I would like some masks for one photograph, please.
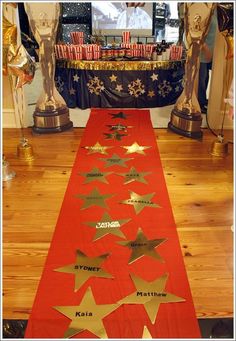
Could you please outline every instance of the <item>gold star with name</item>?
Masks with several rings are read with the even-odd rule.
[[[96,142],[96,144],[92,146],[85,146],[84,148],[88,150],[89,150],[88,154],[99,153],[104,154],[108,154],[106,150],[107,149],[114,148],[111,146],[101,146],[99,142]]]
[[[113,173],[111,172],[102,172],[96,167],[94,167],[90,172],[86,173],[80,173],[80,175],[84,176],[86,178],[84,184],[91,183],[89,182],[95,181],[97,180],[102,182],[108,184],[107,178],[105,177]]]
[[[103,304],[97,305],[95,301],[90,286],[85,293],[79,306],[54,306],[53,308],[71,320],[68,328],[64,334],[64,338],[70,338],[83,331],[87,330],[91,332],[95,335],[101,338],[107,338],[106,331],[103,324],[102,319],[113,311],[118,308],[119,304]]]
[[[151,97],[155,97],[155,92],[153,90],[149,90],[151,91],[148,91],[148,97],[153,98]]]
[[[118,303],[123,304],[143,304],[150,319],[153,324],[155,322],[158,311],[161,303],[162,304],[183,302],[186,300],[183,298],[175,295],[171,293],[166,292],[165,288],[168,277],[167,273],[155,280],[156,281],[148,282],[133,275],[130,275],[136,287],[136,291],[130,295],[119,301]]]
[[[116,76],[113,74],[109,77],[111,82],[116,82],[117,76]]]
[[[156,193],[151,193],[144,195],[140,195],[134,192],[130,191],[130,199],[128,199],[121,201],[121,203],[131,205],[133,205],[136,214],[140,213],[144,208],[145,207],[159,208],[161,207],[157,204],[152,202],[151,199],[155,194]]]
[[[123,89],[122,85],[117,84],[116,88],[114,89],[117,90],[119,92],[121,92]]]
[[[146,155],[144,151],[145,150],[149,148],[151,148],[151,146],[141,146],[136,142],[135,141],[132,145],[128,146],[121,146],[122,148],[127,149],[126,153],[124,154],[138,153],[144,155]]]
[[[168,239],[163,238],[161,239],[156,239],[148,240],[144,234],[141,228],[139,228],[137,234],[136,239],[131,241],[122,241],[116,242],[119,244],[127,247],[132,250],[129,261],[128,262],[129,264],[134,262],[136,260],[146,255],[154,258],[162,262],[163,262],[162,258],[157,252],[156,254],[155,248],[160,245]]]
[[[106,163],[104,167],[108,167],[116,165],[124,167],[128,167],[127,166],[125,163],[125,162],[133,159],[134,158],[122,158],[117,155],[118,154],[113,154],[112,157],[108,158],[104,159],[106,158],[101,158],[99,159],[106,162]]]
[[[94,237],[93,240],[96,240],[108,234],[112,234],[122,238],[126,238],[125,237],[123,233],[120,229],[121,226],[127,223],[131,219],[112,219],[109,214],[106,211],[103,216],[99,222],[87,222],[86,224],[96,229],[96,232]]]
[[[127,184],[131,182],[136,181],[147,184],[147,182],[145,178],[143,177],[145,176],[151,173],[152,172],[138,172],[135,167],[131,167],[131,168],[128,173],[117,173],[117,174],[125,177],[125,181],[124,184]]]
[[[94,188],[89,194],[85,195],[77,194],[76,197],[78,197],[84,200],[83,207],[82,205],[81,210],[84,209],[88,208],[92,206],[99,206],[105,208],[107,208],[107,206],[104,200],[113,196],[113,194],[107,194],[101,195],[98,189],[96,188]]]
[[[55,271],[65,273],[74,274],[75,278],[74,291],[76,291],[91,277],[113,278],[112,275],[103,270],[101,267],[102,262],[107,258],[108,254],[93,258],[88,257],[79,250],[77,250],[76,253],[76,262],[72,264],[66,265],[62,267],[53,270]]]

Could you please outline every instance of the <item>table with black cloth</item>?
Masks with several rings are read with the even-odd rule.
[[[108,108],[112,107],[125,108],[141,108],[162,107],[168,105],[174,104],[183,90],[184,60],[176,61],[81,61],[57,60],[55,76],[56,87],[66,102],[69,108],[73,108],[77,107],[84,109],[93,107]]]

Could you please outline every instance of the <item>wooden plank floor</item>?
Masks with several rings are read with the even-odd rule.
[[[202,142],[185,138],[163,129],[156,129],[155,132],[160,153],[167,185],[177,226],[181,246],[193,297],[196,312],[198,317],[233,317],[233,233],[231,229],[233,222],[233,194],[232,145],[230,145],[230,154],[224,159],[213,158],[209,153],[209,149],[214,137],[207,129]],[[28,164],[16,158],[16,149],[19,139],[19,129],[3,129],[3,151],[12,168],[16,171],[17,175],[11,182],[3,182],[3,317],[7,319],[28,319],[49,247],[76,153],[84,129],[77,128],[60,134],[44,135],[32,135],[31,130],[26,128],[25,133],[33,146],[36,160]]]

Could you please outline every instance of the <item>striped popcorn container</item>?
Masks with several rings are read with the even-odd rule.
[[[170,59],[173,60],[180,60],[182,58],[183,48],[182,46],[171,45],[170,50]]]
[[[56,59],[60,59],[60,55],[59,46],[56,44],[54,48],[55,54]]]
[[[133,44],[131,48],[131,51],[133,48],[133,57],[139,57],[141,56],[142,46],[143,45],[137,44]]]
[[[154,46],[151,44],[144,44],[143,47],[143,57],[147,58],[151,58],[153,52]]]
[[[95,60],[99,60],[101,56],[101,46],[96,44],[94,44],[92,45],[93,49],[93,59]]]
[[[74,52],[74,45],[70,45],[72,44],[68,45],[67,46],[67,55],[69,60],[71,60],[75,59]]]
[[[130,32],[128,31],[123,31],[122,34],[122,42],[125,43],[130,43]]]
[[[90,44],[86,45],[83,45],[83,53],[85,60],[93,60],[93,48],[92,44],[88,45]]]
[[[72,45],[74,50],[75,60],[82,60],[83,58],[83,46],[81,45]]]
[[[80,31],[76,32],[70,32],[70,35],[72,43],[76,45],[79,44],[84,44],[84,32]]]

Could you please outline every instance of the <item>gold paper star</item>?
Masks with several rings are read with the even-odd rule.
[[[141,279],[133,275],[130,275],[136,287],[136,291],[130,295],[123,299],[117,303],[124,304],[143,304],[152,323],[154,323],[161,303],[171,303],[182,302],[186,300],[171,293],[165,292],[165,288],[168,277],[168,274],[165,274],[153,282],[148,282]]]
[[[153,97],[155,96],[155,92],[152,90],[148,92],[148,97],[152,98]]]
[[[155,247],[159,246],[160,245],[168,239],[162,238],[164,239],[156,239],[148,240],[144,234],[141,228],[139,228],[137,234],[136,239],[131,241],[122,241],[116,242],[119,244],[127,247],[132,250],[132,252],[129,260],[129,264],[142,257],[146,255],[152,257],[161,261],[162,262],[163,261],[161,257],[158,253],[155,252]]]
[[[73,274],[75,275],[75,280],[74,291],[76,291],[91,277],[95,277],[112,278],[112,275],[108,273],[101,268],[101,263],[107,258],[108,254],[93,258],[88,257],[79,250],[77,250],[76,253],[76,262],[56,269],[54,271]]]
[[[144,151],[145,150],[149,148],[151,148],[151,146],[141,146],[136,142],[135,141],[132,145],[128,146],[122,146],[122,148],[127,149],[127,152],[125,154],[137,153],[141,154],[146,155]]]
[[[153,80],[152,81],[158,80],[158,74],[153,73],[152,76],[149,77]]]
[[[122,238],[126,238],[125,237],[123,233],[120,229],[120,227],[129,221],[131,220],[129,219],[111,219],[110,215],[106,212],[105,212],[102,218],[99,222],[87,222],[86,224],[92,227],[96,228],[96,233],[93,239],[94,240],[100,239],[102,237],[108,234],[112,234]]]
[[[131,167],[131,168],[128,173],[117,173],[117,174],[125,177],[125,181],[124,184],[127,184],[131,182],[136,180],[136,181],[147,184],[147,182],[144,177],[144,176],[149,174],[152,172],[139,172],[134,168],[136,167]]]
[[[99,206],[105,208],[107,208],[107,206],[104,200],[113,196],[113,194],[107,194],[101,195],[98,189],[96,188],[94,188],[89,194],[85,195],[83,195],[77,194],[76,197],[78,197],[84,200],[85,200],[83,205],[80,210],[85,209],[91,206]]]
[[[90,172],[86,173],[81,173],[79,174],[87,178],[86,179],[84,183],[84,184],[89,183],[96,180],[100,181],[104,183],[108,183],[106,176],[107,176],[113,173],[111,172],[104,172],[106,173],[99,171],[100,170],[96,167],[94,167]]]
[[[117,154],[113,154],[112,157],[106,159],[104,158],[99,158],[101,159],[99,160],[106,161],[106,163],[104,167],[108,167],[112,166],[117,165],[124,167],[128,167],[127,166],[125,163],[125,162],[133,159],[134,158],[120,158]]]
[[[120,305],[116,304],[107,304],[97,305],[95,301],[90,286],[86,292],[82,300],[80,305],[76,306],[58,306],[52,307],[56,310],[71,320],[68,328],[64,334],[64,338],[69,338],[85,330],[89,331],[101,338],[108,338],[103,324],[102,319],[116,309]]]
[[[148,329],[147,326],[144,326],[143,332],[142,339],[152,339],[153,338]]]
[[[133,205],[134,207],[136,215],[137,214],[141,212],[146,206],[156,208],[160,208],[160,206],[159,205],[152,202],[151,199],[155,194],[156,193],[152,193],[144,195],[140,195],[134,192],[130,191],[130,199],[124,200],[120,202],[124,204]]]
[[[89,150],[88,154],[98,153],[105,154],[109,154],[106,151],[106,149],[114,148],[111,146],[101,146],[99,142],[95,142],[97,143],[93,146],[84,146],[86,147],[84,148]]]
[[[109,77],[111,82],[116,82],[117,76],[116,77],[113,73],[112,76]]]
[[[117,84],[116,88],[114,89],[117,90],[119,92],[121,92],[123,89],[122,85]]]

